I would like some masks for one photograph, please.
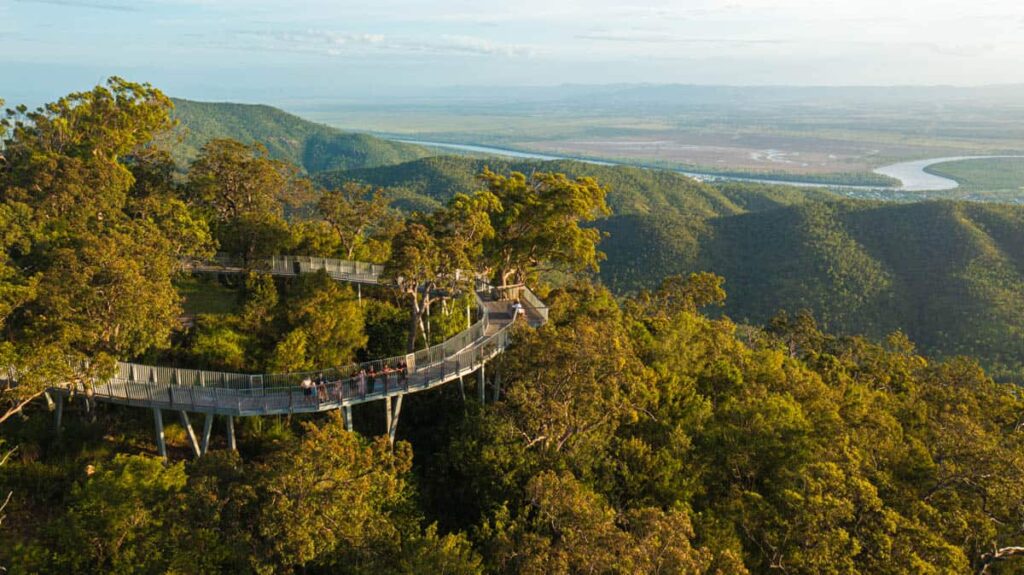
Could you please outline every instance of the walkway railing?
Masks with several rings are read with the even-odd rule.
[[[250,415],[320,411],[429,388],[467,375],[508,346],[511,322],[506,320],[495,333],[487,335],[492,319],[481,293],[490,294],[490,286],[478,281],[475,292],[479,319],[466,329],[438,344],[409,354],[313,371],[271,374],[248,374],[125,363],[119,363],[116,375],[93,391],[97,400],[131,405],[234,415]],[[297,256],[275,256],[262,268],[278,275],[296,275],[323,269],[337,280],[376,283],[384,267],[374,264]],[[236,260],[219,258],[213,262],[192,264],[192,269],[203,271],[238,272],[245,268]],[[522,288],[520,298],[536,310],[543,310],[541,323],[547,319],[547,309],[529,289]],[[301,387],[305,379],[319,383],[312,389]]]
[[[379,283],[379,279],[384,270],[384,265],[356,261],[306,256],[278,255],[259,263],[255,268],[275,275],[292,276],[324,270],[333,278],[340,281],[360,283]],[[212,261],[194,262],[190,264],[191,269],[198,271],[225,272],[238,272],[248,268],[247,263],[241,258],[218,253]]]
[[[174,382],[140,381],[117,376],[106,384],[97,387],[94,397],[99,400],[143,407],[153,407],[241,416],[322,411],[410,392],[425,390],[469,374],[506,348],[509,342],[509,324],[493,335],[479,340],[459,351],[419,365],[416,370],[367,373],[349,373],[341,377],[325,375],[325,382],[308,390],[293,384],[265,385],[264,376],[235,374],[238,387],[200,386]],[[283,374],[289,378],[298,374]],[[177,370],[190,373],[196,370]],[[244,386],[247,381],[253,385]]]

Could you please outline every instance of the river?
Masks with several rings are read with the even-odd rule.
[[[901,187],[888,187],[824,184],[817,182],[793,180],[773,180],[704,173],[692,171],[676,170],[677,172],[703,180],[719,180],[782,184],[803,187],[820,187],[885,191],[916,192],[946,191],[956,189],[959,185],[955,180],[929,173],[925,170],[930,166],[947,162],[980,159],[1009,158],[1020,158],[1024,156],[1006,155],[986,155],[981,156],[961,156],[936,158],[895,163],[875,169],[875,173],[891,177],[903,182]],[[486,146],[426,141],[411,139],[395,139],[394,141],[424,146],[522,159],[532,159],[545,161],[564,160],[572,160],[607,166],[620,165],[620,163],[587,159],[567,156],[560,156]]]
[[[927,172],[926,168],[935,165],[949,162],[969,160],[1005,158],[1020,158],[1024,156],[1014,155],[989,155],[985,156],[960,156],[939,158],[902,162],[874,169],[875,173],[895,178],[902,182],[901,191],[942,191],[956,189],[959,185],[955,180]]]

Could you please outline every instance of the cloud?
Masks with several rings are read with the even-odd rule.
[[[504,44],[477,37],[460,35],[443,35],[425,38],[411,37],[393,37],[382,34],[361,33],[355,34],[311,29],[300,31],[239,31],[233,34],[237,47],[245,50],[288,51],[321,54],[331,56],[381,54],[479,55],[496,55],[509,57],[530,56],[534,51],[527,46]]]
[[[33,4],[40,4],[79,8],[83,8],[127,12],[138,12],[140,8],[137,2],[103,2],[72,0],[14,0],[20,3]]]
[[[791,43],[791,40],[763,38],[702,37],[691,37],[664,32],[638,31],[595,31],[576,35],[576,39],[606,42],[638,43],[647,44],[724,44],[747,45],[770,44],[784,44]]]

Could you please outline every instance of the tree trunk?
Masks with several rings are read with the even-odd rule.
[[[411,353],[415,352],[416,340],[420,323],[420,315],[418,303],[413,294],[413,302],[410,308],[410,316],[409,331],[407,343],[407,352]]]

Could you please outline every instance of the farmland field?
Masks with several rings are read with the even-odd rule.
[[[527,96],[497,95],[458,103],[456,94],[426,102],[381,103],[370,106],[311,104],[291,108],[303,116],[346,129],[420,140],[483,145],[556,155],[739,175],[768,174],[845,178],[849,184],[864,180],[874,168],[901,161],[940,157],[1024,153],[1024,109],[1014,96],[952,92],[936,89],[904,94],[867,89],[820,91],[812,89],[699,89],[691,87],[651,89],[632,87],[623,94],[571,94],[565,97],[530,100]]]

